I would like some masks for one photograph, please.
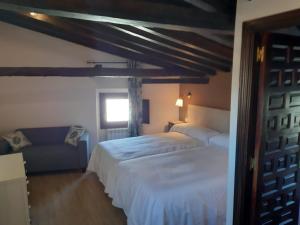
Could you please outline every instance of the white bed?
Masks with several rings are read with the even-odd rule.
[[[226,149],[214,146],[200,147],[190,150],[173,152],[120,162],[115,168],[116,172],[114,177],[109,177],[107,189],[109,195],[113,200],[113,205],[123,209],[127,216],[128,225],[225,225],[226,203],[227,151]]]
[[[180,150],[184,150],[200,146],[208,145],[205,141],[198,139],[192,137],[184,134],[186,125],[178,125],[178,132],[173,132],[163,133],[152,135],[147,135],[138,137],[121,139],[102,142],[96,145],[93,151],[87,170],[89,171],[96,172],[101,182],[106,186],[107,184],[107,179],[113,171],[114,166],[122,161],[129,160],[135,158],[143,157],[151,155],[165,153]],[[212,135],[215,133],[213,131]]]
[[[105,142],[98,144],[93,152],[88,168],[89,171],[96,172],[100,180],[105,186],[105,190],[113,200],[113,204],[117,207],[123,208],[128,218],[128,225],[221,225],[225,224],[226,202],[227,151],[216,145],[228,145],[228,136],[220,133],[228,133],[229,127],[229,112],[227,111],[190,105],[188,109],[188,122],[192,124],[191,128],[184,125],[174,128],[173,132]],[[215,145],[208,145],[210,140],[217,136]],[[202,127],[208,127],[214,130],[207,129]]]

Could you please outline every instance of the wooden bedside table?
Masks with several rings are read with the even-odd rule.
[[[170,130],[174,125],[184,123],[186,122],[182,121],[178,120],[179,121],[169,121],[168,124],[168,131],[170,131]]]

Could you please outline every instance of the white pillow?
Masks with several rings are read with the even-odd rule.
[[[10,133],[6,135],[5,135],[1,137],[6,140],[10,145],[12,147],[13,151],[17,151],[27,146],[31,146],[32,144],[24,135],[21,131],[15,131],[17,132]]]
[[[188,128],[189,128],[193,125],[190,123],[178,123],[180,124],[176,124],[171,127],[170,132],[176,132],[186,134]]]
[[[66,137],[65,138],[65,143],[72,145],[76,147],[77,146],[79,141],[81,137],[82,136],[84,135],[86,131],[85,128],[84,128],[80,126],[71,126]]]
[[[210,138],[209,140],[209,144],[228,149],[229,145],[229,134],[221,134]]]
[[[220,134],[219,132],[208,128],[202,127],[201,126],[189,123],[181,123],[183,124],[178,124],[173,126],[170,131],[182,133],[186,135],[201,141],[208,145],[209,142],[209,138],[213,137]]]

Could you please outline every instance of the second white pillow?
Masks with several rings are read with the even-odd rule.
[[[186,135],[201,141],[205,143],[206,144],[208,144],[210,138],[220,134],[221,133],[217,131],[212,129],[189,123],[181,123],[183,124],[178,124],[173,126],[170,131],[173,132],[177,132],[182,133]]]

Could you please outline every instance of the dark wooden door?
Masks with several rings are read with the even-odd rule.
[[[259,76],[259,87],[255,150],[255,157],[253,161],[254,172],[254,176],[252,192],[252,224],[267,225],[298,225],[299,197],[299,155],[300,133],[300,37],[277,34],[262,34],[262,43],[257,50],[257,59],[260,63]]]

